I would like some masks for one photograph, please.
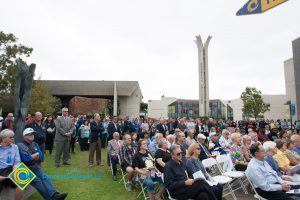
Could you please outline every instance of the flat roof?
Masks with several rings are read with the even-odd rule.
[[[138,81],[96,81],[76,80],[40,80],[42,81],[48,86],[49,90],[52,95],[56,95],[67,96],[72,95],[77,96],[75,95],[81,96],[79,95],[86,96],[113,96],[114,94],[114,82],[116,82],[117,88],[117,92],[118,96],[131,96],[134,91],[138,88],[140,89]]]

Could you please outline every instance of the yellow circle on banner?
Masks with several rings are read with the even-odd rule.
[[[27,169],[23,168],[21,168],[17,169],[14,173],[14,180],[19,184],[20,184],[24,185],[30,181],[29,176],[29,171]],[[26,180],[25,178],[25,180],[21,179],[20,175],[22,174],[23,172],[25,175]]]
[[[251,0],[251,3],[250,1],[247,7],[247,8],[249,12],[253,12],[254,11],[258,8],[259,4],[258,0]]]

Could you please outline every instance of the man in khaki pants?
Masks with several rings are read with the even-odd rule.
[[[90,140],[89,155],[89,166],[92,167],[94,163],[94,154],[96,151],[96,161],[97,165],[103,166],[101,163],[101,134],[104,130],[103,125],[101,121],[100,116],[98,113],[95,113],[94,116],[94,121],[90,123],[90,126],[91,132],[89,140]]]

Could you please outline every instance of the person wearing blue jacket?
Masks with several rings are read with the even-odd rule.
[[[38,144],[34,141],[34,136],[35,132],[34,129],[30,128],[26,128],[23,132],[23,140],[22,142],[17,144],[19,150],[21,161],[22,162],[36,175],[36,178],[29,184],[32,186],[38,191],[45,200],[62,200],[66,198],[68,194],[69,193],[60,193],[56,190],[54,186],[48,177],[43,171],[39,165],[39,164],[43,159],[43,153],[40,148]]]

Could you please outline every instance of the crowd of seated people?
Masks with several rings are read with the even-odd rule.
[[[138,174],[140,178],[145,177],[143,182],[147,187],[150,199],[156,198],[160,199],[165,188],[169,191],[172,197],[181,199],[180,198],[207,199],[222,199],[223,186],[218,183],[213,183],[211,177],[202,164],[201,161],[208,158],[216,158],[217,155],[226,154],[230,157],[235,170],[240,171],[247,172],[251,181],[255,178],[249,174],[255,174],[253,165],[258,165],[260,156],[263,156],[263,162],[268,163],[266,170],[276,174],[276,183],[282,186],[280,191],[279,187],[275,187],[280,197],[286,196],[285,191],[299,187],[300,176],[290,172],[292,166],[299,164],[300,155],[298,154],[300,143],[300,137],[296,131],[291,131],[288,129],[281,129],[280,132],[273,129],[279,129],[273,124],[267,123],[263,129],[259,123],[250,122],[250,128],[246,130],[239,126],[239,123],[232,123],[228,124],[224,121],[221,126],[220,123],[210,119],[204,123],[198,121],[179,119],[177,126],[172,126],[173,130],[169,130],[170,124],[165,120],[159,120],[158,122],[160,129],[164,128],[164,134],[152,128],[148,129],[154,133],[142,133],[146,140],[140,140],[138,147],[135,151],[134,157],[137,163],[124,164],[125,160],[121,158],[121,165],[129,166],[132,170],[127,170],[122,167],[126,172],[131,185],[133,174]],[[193,185],[197,185],[199,180],[193,181],[193,174],[200,170],[204,176],[204,180],[208,185],[204,184],[200,189],[195,190]],[[254,186],[256,191],[263,196],[269,198],[269,192],[275,189],[262,186],[254,181]],[[161,190],[155,195],[153,189],[154,182],[158,182],[161,186]],[[269,181],[269,177],[263,176],[259,177],[255,176],[258,180],[264,183]],[[155,176],[151,176],[152,165],[156,169]],[[151,163],[149,169],[144,162]],[[164,175],[164,180],[160,180],[162,172]],[[268,137],[263,137],[259,134],[263,133]],[[195,129],[191,128],[193,123],[195,123]],[[274,146],[264,147],[270,143]],[[188,198],[186,191],[191,192]],[[151,142],[146,142],[149,138],[151,136]],[[208,195],[211,191],[215,196]],[[253,146],[258,147],[253,151]],[[259,154],[261,150],[265,153]],[[131,186],[128,191],[132,190]],[[254,156],[258,154],[258,158]]]
[[[111,163],[113,180],[117,180],[117,165],[119,164],[127,176],[128,182],[126,186],[127,191],[132,191],[136,176],[147,188],[150,199],[160,199],[166,188],[175,199],[185,197],[188,191],[192,199],[221,199],[223,187],[217,183],[210,185],[211,177],[204,168],[201,161],[208,158],[214,158],[221,154],[227,154],[231,159],[235,170],[248,172],[250,179],[263,196],[268,196],[273,187],[263,187],[260,182],[256,183],[251,176],[255,166],[261,161],[260,157],[264,156],[263,163],[268,163],[267,170],[277,175],[275,184],[281,184],[282,188],[274,187],[282,193],[292,185],[296,185],[300,182],[299,175],[291,172],[291,168],[300,163],[300,147],[299,122],[292,123],[288,120],[244,121],[216,120],[212,119],[206,120],[182,118],[178,119],[144,119],[138,118],[131,120],[127,117],[125,119],[111,118],[102,118],[98,113],[89,118],[83,115],[73,120],[76,127],[76,134],[79,138],[80,146],[82,151],[90,150],[88,162],[89,166],[94,167],[94,153],[96,153],[96,164],[102,167],[101,148],[108,148],[108,163]],[[197,171],[201,171],[206,179],[194,181],[192,175]],[[154,183],[160,183],[160,189],[155,195]],[[259,181],[269,181],[268,176],[256,177]],[[37,163],[43,158],[41,154],[33,156]],[[260,150],[265,150],[264,154],[260,154]],[[53,126],[50,131],[57,130]],[[16,197],[20,196],[16,189]],[[55,191],[56,196],[61,194]],[[163,173],[165,180],[161,179]],[[8,167],[5,165],[0,169]],[[281,181],[289,181],[287,183]]]

